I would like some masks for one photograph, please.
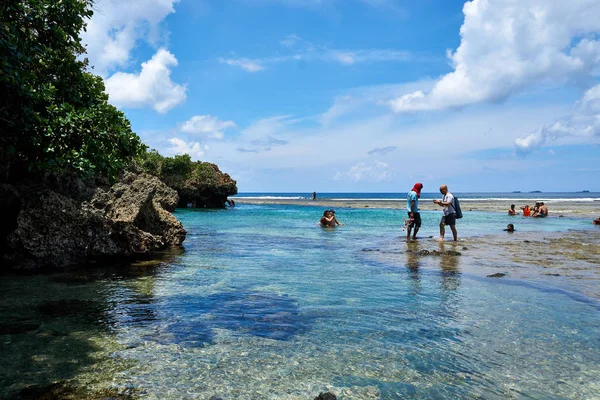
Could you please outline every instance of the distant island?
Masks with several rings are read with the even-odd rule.
[[[511,193],[521,193],[521,191],[514,191]]]
[[[577,193],[590,193],[590,191],[588,190],[584,190],[579,192]]]
[[[535,191],[531,191],[528,193],[543,193],[541,191],[537,190]]]

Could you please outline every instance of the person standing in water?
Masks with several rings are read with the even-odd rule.
[[[313,192],[312,195],[312,200],[315,201],[317,197],[317,193],[315,192]]]
[[[416,183],[413,187],[408,193],[407,198],[407,208],[409,220],[412,220],[412,223],[409,223],[407,227],[407,241],[410,240],[411,231],[414,227],[413,240],[415,240],[420,227],[421,227],[421,218],[418,206],[418,203],[423,185],[422,183]]]
[[[440,222],[440,241],[444,241],[445,229],[446,225],[450,226],[453,236],[454,241],[457,241],[457,231],[455,226],[456,220],[456,213],[454,205],[454,196],[449,191],[447,185],[441,185],[440,188],[440,192],[443,196],[442,200],[433,200],[434,203],[439,205],[439,206],[443,207],[443,216]]]

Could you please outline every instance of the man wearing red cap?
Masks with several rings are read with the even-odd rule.
[[[407,231],[407,240],[411,239],[410,238],[412,228],[414,227],[413,239],[416,239],[417,233],[421,225],[421,217],[419,212],[418,203],[420,196],[421,191],[423,187],[422,183],[416,183],[412,189],[408,192],[407,201],[407,212],[408,210],[409,221],[412,220],[413,222],[408,224]]]

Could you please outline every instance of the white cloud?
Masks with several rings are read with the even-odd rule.
[[[185,122],[181,128],[181,131],[189,134],[200,135],[210,138],[221,139],[224,137],[223,130],[236,127],[236,124],[232,121],[222,121],[215,117],[209,115],[193,116],[191,119]]]
[[[265,69],[261,64],[261,60],[251,60],[246,58],[238,59],[224,59],[222,58],[218,60],[222,63],[232,66],[237,66],[247,71],[252,73],[261,71]]]
[[[94,72],[104,77],[114,68],[126,66],[130,61],[132,51],[138,41],[143,40],[153,45],[160,41],[161,34],[160,29],[160,24],[167,16],[175,11],[174,6],[179,0],[130,0],[126,1],[108,0],[96,0],[94,4],[94,14],[88,22],[86,31],[82,33],[83,44],[87,44],[87,56],[90,61],[90,65],[94,67]]]
[[[588,90],[576,104],[572,113],[568,116],[538,130],[523,138],[519,138],[515,140],[515,147],[518,153],[525,154],[530,152],[544,145],[550,141],[560,138],[572,138],[583,139],[584,142],[596,137],[600,137],[600,84]]]
[[[391,180],[392,174],[389,170],[389,165],[386,163],[377,161],[369,164],[362,162],[360,162],[352,166],[347,172],[343,173],[338,172],[334,177],[335,180],[350,180],[354,182],[369,181],[382,182]]]
[[[600,29],[600,0],[473,0],[465,3],[463,10],[465,18],[460,30],[461,44],[455,52],[448,55],[454,70],[440,78],[430,92],[416,91],[394,99],[389,104],[396,113],[461,107],[480,102],[495,102],[503,100],[527,87],[538,84],[549,84],[554,85],[570,81],[589,81],[593,74],[597,74],[600,57],[600,42],[595,39]]]
[[[249,58],[245,57],[237,58],[220,58],[219,62],[227,65],[239,67],[249,72],[258,72],[264,70],[266,65],[279,64],[288,62],[305,61],[335,62],[346,66],[350,66],[361,63],[390,62],[404,62],[417,59],[413,54],[407,51],[388,49],[358,49],[352,50],[332,49],[326,46],[314,44],[294,34],[288,35],[279,43],[289,49],[295,48],[296,52],[291,54],[260,58]]]
[[[136,108],[150,106],[160,113],[165,113],[177,105],[185,101],[186,97],[186,87],[175,83],[170,79],[171,67],[177,66],[177,60],[171,53],[164,49],[160,49],[149,61],[142,63],[140,73],[131,73],[117,72],[105,81],[111,103],[117,106]]]
[[[208,150],[208,146],[200,143],[196,141],[192,142],[185,142],[184,140],[177,138],[172,138],[167,141],[172,145],[167,151],[171,154],[181,155],[182,154],[189,154],[192,160],[198,160],[204,155],[206,150]]]

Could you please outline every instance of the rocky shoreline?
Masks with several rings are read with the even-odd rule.
[[[51,176],[10,185],[5,183],[0,187],[2,200],[1,209],[7,224],[2,234],[2,273],[11,270],[27,270],[56,269],[104,258],[144,255],[172,246],[180,246],[185,238],[186,232],[181,224],[171,213],[177,207],[178,193],[164,184],[157,178],[147,174],[127,172],[113,186],[96,186],[72,176]]]

